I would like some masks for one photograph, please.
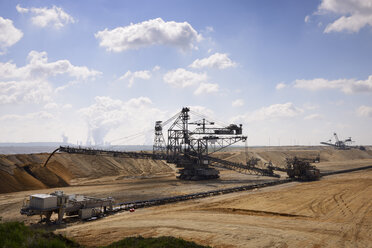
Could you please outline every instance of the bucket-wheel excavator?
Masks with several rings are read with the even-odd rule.
[[[179,173],[178,178],[188,180],[198,180],[219,178],[219,171],[212,166],[217,164],[225,168],[247,173],[252,174],[256,174],[270,176],[276,176],[272,171],[263,169],[248,165],[228,161],[210,156],[212,154],[238,142],[246,141],[247,136],[242,135],[242,125],[231,124],[229,125],[217,125],[217,123],[206,119],[206,116],[193,111],[185,106],[178,114],[163,123],[158,120],[155,125],[155,136],[153,150],[154,154],[162,154],[166,158],[167,162],[176,164],[179,169]],[[168,129],[167,134],[167,144],[165,141],[162,130],[164,126],[173,121]]]

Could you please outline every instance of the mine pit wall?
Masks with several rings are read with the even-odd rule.
[[[0,193],[5,193],[28,190],[48,188],[69,186],[72,179],[85,178],[95,179],[110,176],[136,177],[175,173],[174,169],[164,161],[158,161],[146,159],[134,159],[103,156],[57,153],[51,158],[46,167],[43,166],[49,154],[43,153],[41,154],[24,154],[0,155]]]
[[[28,190],[67,186],[71,184],[71,179],[88,178],[93,179],[108,176],[137,177],[159,175],[168,175],[174,173],[174,167],[161,160],[136,159],[89,155],[58,153],[53,156],[46,167],[42,166],[50,154],[46,153],[41,154],[28,154],[0,155],[0,193],[5,193]],[[264,163],[271,160],[274,165],[279,166],[285,166],[285,157],[295,156],[309,158],[314,158],[320,153],[321,164],[317,165],[322,171],[331,171],[333,166],[343,163],[346,165],[341,169],[345,169],[357,161],[363,161],[359,166],[372,165],[372,151],[370,147],[365,151],[355,149],[342,151],[331,148],[323,147],[298,148],[288,147],[272,148],[249,148],[249,157],[254,157],[262,159],[258,163],[258,167],[263,167]],[[225,152],[218,153],[214,156],[234,162],[245,163],[246,159],[244,148]]]

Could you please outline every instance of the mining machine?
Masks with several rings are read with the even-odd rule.
[[[362,150],[366,150],[364,146],[352,146],[351,144],[354,142],[351,137],[348,138],[344,140],[340,140],[335,132],[333,134],[335,141],[336,142],[332,143],[332,139],[327,140],[329,141],[324,142],[320,142],[320,144],[331,146],[337,149],[342,150],[347,150],[353,148]]]
[[[287,164],[287,168],[286,168],[289,178],[302,181],[309,181],[318,180],[320,177],[320,170],[315,167],[315,166],[310,164],[310,163],[315,161],[311,159],[299,158],[295,157],[286,159]]]
[[[247,136],[242,135],[242,125],[231,124],[226,126],[217,127],[215,122],[207,120],[204,116],[191,110],[187,107],[184,107],[179,114],[172,118],[173,122],[170,126],[167,132],[167,142],[166,149],[160,148],[163,142],[164,138],[158,136],[164,135],[159,132],[159,125],[160,121],[157,121],[155,127],[155,141],[160,141],[154,143],[154,152],[166,151],[167,162],[176,164],[179,169],[178,179],[193,180],[213,179],[219,177],[219,171],[209,165],[214,163],[227,164],[210,156],[211,154],[238,142],[247,140]],[[196,121],[195,117],[202,118]],[[165,123],[169,123],[168,119]]]
[[[316,156],[318,157],[312,158],[301,158],[296,156],[292,157],[287,157],[286,160],[286,164],[285,168],[274,166],[271,161],[267,164],[268,169],[286,172],[289,178],[293,180],[302,181],[312,181],[317,180],[321,177],[320,170],[315,166],[311,164],[314,163],[319,163],[320,161],[320,155]]]

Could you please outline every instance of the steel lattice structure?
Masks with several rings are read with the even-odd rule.
[[[203,118],[194,122],[189,122],[191,118],[189,108],[184,107],[171,125],[168,130],[167,145],[167,161],[174,163],[180,168],[179,173],[180,173],[179,178],[184,179],[198,180],[202,179],[217,178],[219,177],[219,171],[208,166],[211,164],[209,154],[220,150],[231,145],[241,141],[245,141],[247,137],[242,135],[242,125],[238,125],[232,124],[226,127],[214,127],[215,123],[207,120]],[[193,131],[189,128],[193,126],[197,126]]]

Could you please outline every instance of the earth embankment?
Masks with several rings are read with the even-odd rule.
[[[55,154],[48,163],[47,166],[43,166],[49,154],[44,153],[40,154],[26,154],[0,155],[0,193],[38,189],[68,186],[92,179],[102,178],[115,176],[116,177],[127,178],[154,176],[174,173],[174,169],[165,162],[146,159],[138,159],[122,158],[106,156],[83,155],[77,154],[64,154],[66,153]]]

